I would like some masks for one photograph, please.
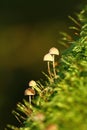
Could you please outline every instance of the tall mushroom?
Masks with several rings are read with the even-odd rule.
[[[29,101],[31,105],[31,96],[35,95],[35,91],[33,89],[29,88],[25,90],[24,95],[28,95],[29,97]]]
[[[50,62],[53,62],[53,58],[49,53],[45,55],[43,59],[45,61],[47,61],[48,71],[48,72],[50,76],[50,78],[52,78],[50,68]]]
[[[53,67],[54,77],[56,77],[56,76],[55,63],[55,55],[59,55],[59,50],[57,48],[53,47],[49,50],[50,55],[51,54],[53,58]]]

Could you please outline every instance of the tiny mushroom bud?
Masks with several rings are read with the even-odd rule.
[[[33,89],[29,88],[25,90],[24,95],[28,95],[29,97],[29,101],[31,105],[31,96],[35,95],[35,91]]]
[[[45,117],[43,113],[38,113],[32,118],[36,121],[44,121]]]
[[[45,130],[58,130],[58,126],[55,124],[50,124],[50,126],[49,124]]]
[[[59,50],[57,48],[53,47],[49,50],[49,52],[53,57],[53,68],[54,76],[56,77],[55,64],[55,55],[59,55]]]
[[[47,61],[48,71],[49,74],[52,79],[51,75],[50,66],[49,62],[53,62],[53,58],[49,53],[45,55],[43,59],[45,61]]]

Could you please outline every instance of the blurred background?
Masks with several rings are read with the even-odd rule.
[[[67,31],[68,33],[68,26],[70,21],[67,16],[73,14],[73,12],[78,11],[78,7],[81,3],[81,0],[2,0],[4,1],[0,1],[0,130],[3,130],[6,125],[6,124],[10,123],[11,124],[17,124],[16,118],[12,115],[11,111],[16,108],[16,104],[24,98],[24,91],[28,86],[28,82],[33,79],[36,80],[43,79],[44,77],[42,73],[42,71],[46,72],[46,65],[43,61],[43,57],[48,51],[52,46],[59,48],[61,54],[61,52],[66,48],[58,43],[58,39],[60,38],[59,32],[62,31]]]

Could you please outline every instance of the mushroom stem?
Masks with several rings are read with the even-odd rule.
[[[55,56],[53,54],[53,67],[54,77],[56,77],[56,73],[55,66]]]
[[[31,105],[31,95],[29,95],[29,102]]]
[[[47,63],[48,68],[48,72],[50,76],[50,78],[52,78],[51,74],[49,61]]]

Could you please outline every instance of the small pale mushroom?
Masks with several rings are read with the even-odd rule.
[[[32,79],[29,83],[29,86],[33,87],[31,86],[36,86],[36,82],[33,80]]]
[[[25,90],[24,95],[28,96],[27,95],[29,96],[29,101],[31,105],[31,96],[34,96],[35,95],[35,91],[33,89],[29,88]]]
[[[55,65],[55,55],[59,55],[59,50],[57,48],[53,47],[49,50],[50,55],[51,54],[53,58],[53,69],[54,75],[56,78],[56,74]]]
[[[33,90],[36,89],[40,94],[41,91],[39,87],[38,87],[36,82],[33,80],[31,80],[31,82],[30,80],[28,84],[30,88],[31,86]]]
[[[49,53],[45,55],[43,59],[45,61],[47,61],[48,71],[48,72],[50,76],[50,78],[52,78],[50,68],[50,62],[53,62],[53,58]]]

